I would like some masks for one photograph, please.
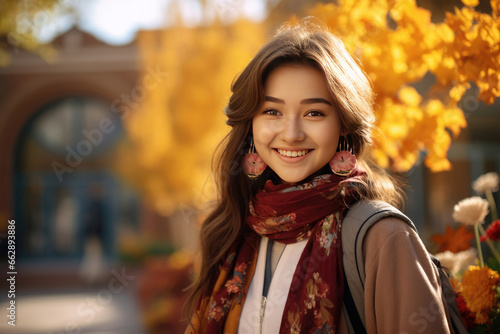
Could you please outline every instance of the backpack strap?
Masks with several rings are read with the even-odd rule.
[[[354,334],[363,333],[366,328],[364,306],[364,294],[365,272],[363,253],[363,241],[366,234],[371,226],[380,220],[387,217],[394,217],[403,221],[416,231],[416,228],[410,219],[394,207],[382,201],[372,200],[364,200],[358,202],[352,206],[344,217],[342,223],[342,231],[341,235],[342,239],[343,261],[345,290],[347,294],[344,299],[344,309],[347,313],[346,322],[350,331],[354,330]],[[440,278],[443,302],[446,309],[448,323],[450,327],[451,333],[460,334],[467,334],[468,332],[462,320],[456,301],[456,297],[447,275],[436,258],[429,253],[431,259],[438,271]]]
[[[365,321],[364,298],[365,268],[363,254],[363,241],[366,234],[371,226],[380,220],[387,217],[395,217],[403,221],[416,230],[416,228],[410,219],[394,207],[386,202],[375,200],[363,200],[358,202],[351,207],[343,218],[341,236],[342,240],[343,260],[343,266],[349,289],[363,326],[366,327]]]
[[[439,274],[442,288],[442,296],[443,300],[448,307],[448,311],[449,323],[451,323],[453,330],[451,333],[458,334],[467,334],[469,333],[467,329],[464,324],[463,320],[456,301],[456,296],[448,276],[447,274],[441,265],[440,261],[436,257],[429,253],[431,259],[434,264],[438,269]]]
[[[350,290],[348,281],[344,272],[343,278],[344,280],[344,297],[343,306],[344,314],[346,317],[346,324],[348,325],[348,329],[349,333],[362,334],[367,334],[364,324],[360,317],[353,299]]]

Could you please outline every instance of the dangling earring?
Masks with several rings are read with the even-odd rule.
[[[349,142],[349,138],[346,136],[340,136],[337,151],[329,163],[333,173],[340,176],[348,176],[356,166],[357,162],[356,156],[353,153],[352,147]]]
[[[249,150],[247,154],[245,154],[243,161],[243,169],[247,176],[251,179],[255,179],[262,174],[262,172],[266,169],[267,165],[262,159],[256,152],[253,140],[253,136],[251,139]]]

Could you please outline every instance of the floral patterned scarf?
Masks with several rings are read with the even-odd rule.
[[[334,174],[322,175],[314,178],[309,182],[297,185],[284,184],[274,185],[270,180],[250,203],[250,214],[247,221],[251,229],[257,233],[250,233],[244,237],[244,241],[232,245],[215,284],[211,295],[202,299],[186,333],[236,333],[240,316],[244,302],[255,268],[260,236],[264,236],[286,244],[294,243],[307,238],[309,239],[301,256],[292,280],[281,323],[280,333],[335,333],[338,327],[343,296],[342,252],[340,231],[342,216],[347,206],[355,201],[350,184],[363,181],[364,173],[354,170],[349,178],[341,177]]]

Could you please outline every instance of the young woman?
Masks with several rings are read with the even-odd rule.
[[[348,333],[343,307],[344,289],[341,236],[342,219],[352,205],[359,200],[381,200],[397,206],[401,200],[400,191],[388,176],[368,163],[368,148],[372,144],[371,131],[374,126],[373,95],[369,81],[338,38],[321,28],[304,21],[300,25],[282,28],[257,54],[235,81],[226,113],[232,130],[221,145],[216,173],[220,197],[217,206],[204,222],[201,231],[202,264],[199,276],[193,286],[190,303],[193,313],[187,333]],[[384,218],[370,229],[363,242],[363,254],[365,259],[364,314],[367,333],[449,333],[446,311],[442,301],[438,274],[416,232],[407,224],[396,218]]]

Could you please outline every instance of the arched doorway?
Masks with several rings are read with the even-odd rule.
[[[105,261],[115,261],[117,253],[117,231],[125,225],[137,227],[138,206],[135,194],[123,184],[113,171],[112,164],[115,150],[124,136],[120,118],[110,111],[109,104],[102,100],[84,96],[73,96],[59,99],[48,104],[39,109],[23,129],[16,145],[14,173],[15,182],[14,199],[17,226],[18,252],[18,260],[28,262],[62,262],[73,263],[80,262],[85,255],[89,239],[99,242],[99,255]]]

